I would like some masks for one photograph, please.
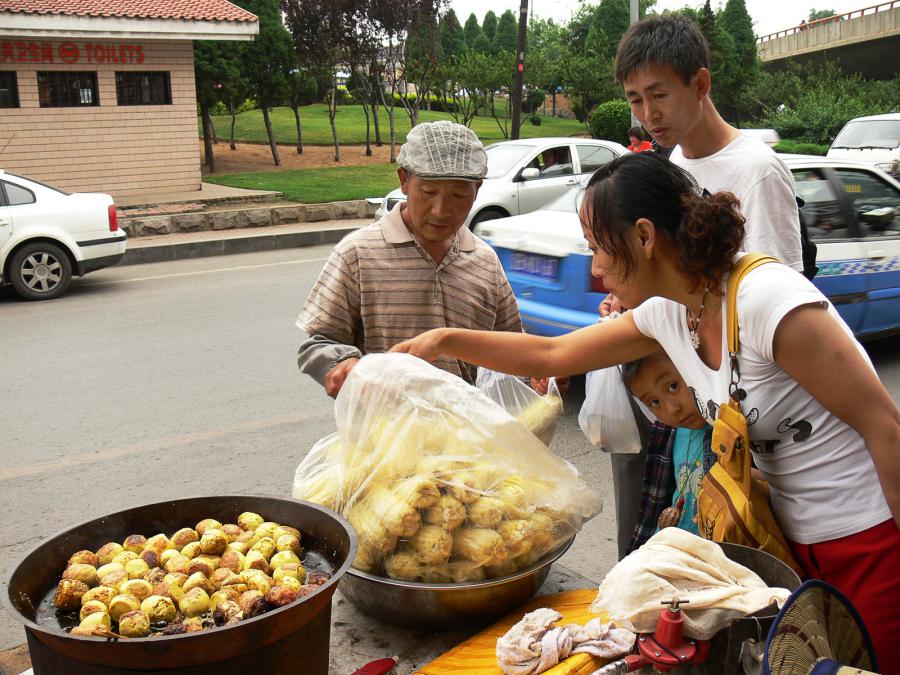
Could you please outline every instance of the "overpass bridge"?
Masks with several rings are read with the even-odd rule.
[[[776,67],[787,58],[803,63],[817,64],[827,59],[837,61],[846,72],[858,72],[869,79],[889,79],[900,72],[900,0],[894,0],[799,25],[757,38],[758,55],[764,64]]]

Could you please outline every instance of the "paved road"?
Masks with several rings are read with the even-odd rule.
[[[3,422],[0,426],[0,491],[4,516],[0,525],[0,566],[4,579],[12,564],[41,538],[79,522],[139,504],[186,496],[237,493],[289,495],[294,469],[312,443],[333,429],[332,404],[319,387],[297,372],[294,357],[300,334],[293,323],[330,247],[308,248],[115,268],[76,279],[66,297],[47,303],[25,303],[6,290],[0,292],[0,374],[3,384]],[[584,575],[599,580],[615,559],[609,460],[586,443],[576,425],[579,391],[575,387],[568,397],[567,412],[552,447],[579,467],[603,495],[609,509],[590,522],[562,562]],[[900,352],[897,340],[875,344],[872,355],[896,399],[900,396]],[[0,650],[24,641],[22,628],[5,614],[0,614]]]

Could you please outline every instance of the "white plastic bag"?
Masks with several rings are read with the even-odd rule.
[[[601,510],[600,499],[572,465],[552,453],[531,431],[483,393],[461,379],[407,354],[367,354],[351,371],[334,403],[337,432],[319,441],[297,467],[292,496],[328,506],[344,515],[358,532],[360,545],[354,566],[362,571],[411,581],[459,582],[504,576],[526,568],[573,537],[583,523]]]
[[[476,379],[476,387],[506,410],[510,415],[514,416],[549,446],[555,431],[557,422],[563,411],[562,398],[555,378],[549,378],[547,395],[540,395],[519,377],[479,367]]]
[[[622,379],[620,367],[616,366],[586,373],[585,400],[578,417],[579,426],[592,444],[606,452],[612,453],[633,454],[641,451],[641,442],[633,410],[630,404],[630,394]]]

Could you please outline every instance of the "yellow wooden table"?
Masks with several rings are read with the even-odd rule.
[[[599,615],[589,613],[588,608],[595,598],[597,591],[592,588],[540,596],[440,656],[417,671],[417,675],[502,675],[496,656],[496,641],[501,637],[528,612],[544,607],[552,608],[563,615],[558,625],[572,623],[585,624]],[[587,675],[608,662],[604,659],[586,654],[576,654],[545,673],[549,675]],[[605,622],[609,619],[601,614],[600,619]]]

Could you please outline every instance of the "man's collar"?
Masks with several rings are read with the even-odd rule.
[[[407,243],[414,240],[414,238],[404,222],[400,212],[406,206],[404,201],[400,201],[382,219],[382,228],[386,242],[392,244],[398,244]],[[475,250],[477,242],[475,237],[467,227],[461,226],[457,232],[458,250],[467,252]]]

